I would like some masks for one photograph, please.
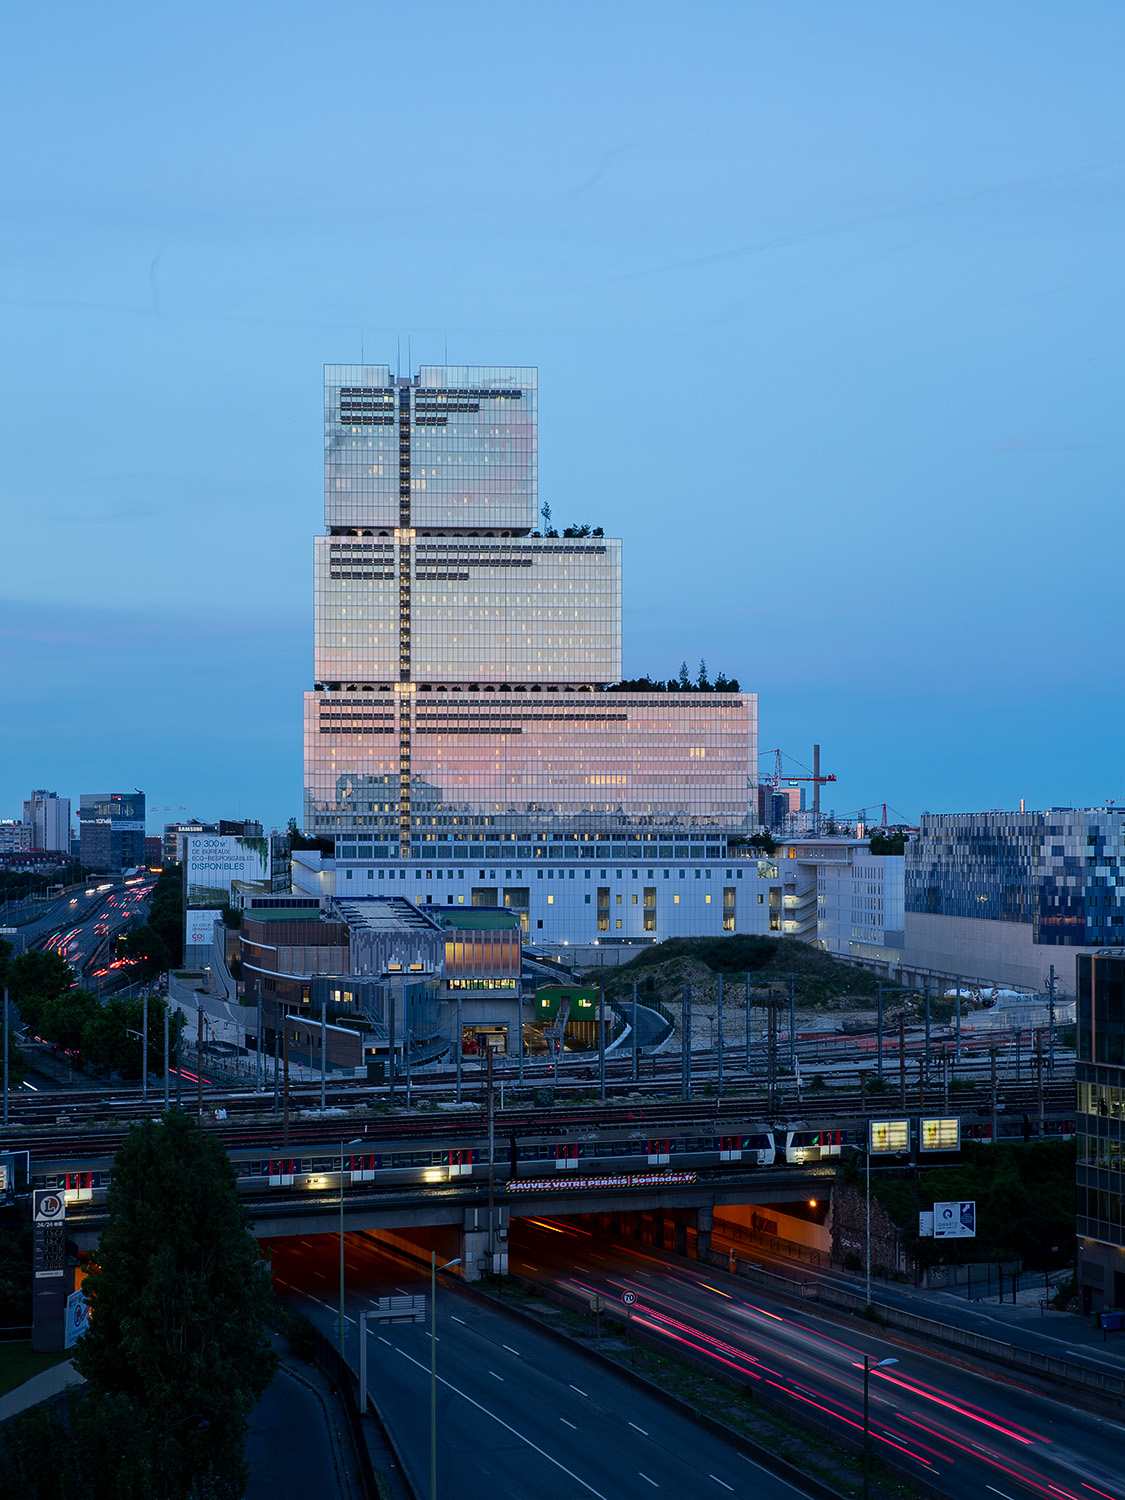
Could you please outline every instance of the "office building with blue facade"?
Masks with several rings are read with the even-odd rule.
[[[904,965],[914,972],[1038,990],[1046,989],[1053,965],[1060,993],[1074,994],[1075,952],[1125,942],[1125,812],[1114,808],[1054,808],[1047,811],[922,815],[919,836],[906,846],[904,876]]]
[[[144,792],[125,793],[82,794],[79,807],[80,859],[90,869],[108,873],[145,865],[145,831],[146,801]]]

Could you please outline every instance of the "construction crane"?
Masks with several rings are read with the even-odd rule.
[[[881,808],[881,821],[879,826],[883,830],[888,829],[889,825],[887,811],[887,805],[884,801],[883,803],[860,807],[857,811],[857,821],[862,822],[866,825],[868,822],[866,815],[868,811]]]
[[[834,773],[820,775],[820,746],[816,743],[813,747],[813,766],[811,775],[789,775],[783,777],[782,766],[782,752],[780,747],[771,752],[776,759],[772,784],[775,791],[780,791],[782,779],[788,782],[810,782],[813,786],[813,815],[819,818],[820,808],[820,789],[823,785],[836,782],[837,778]]]

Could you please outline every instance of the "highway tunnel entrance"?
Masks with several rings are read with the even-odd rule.
[[[695,1259],[707,1260],[710,1252],[763,1255],[815,1264],[829,1263],[831,1251],[831,1194],[824,1192],[800,1201],[768,1202],[762,1201],[694,1207],[664,1207],[649,1209],[626,1209],[562,1215],[535,1215],[511,1219],[511,1250],[515,1257],[525,1249],[533,1231],[552,1221]]]

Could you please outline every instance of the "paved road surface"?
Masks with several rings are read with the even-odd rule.
[[[252,1411],[245,1452],[251,1470],[245,1500],[351,1500],[351,1486],[341,1483],[324,1405],[316,1392],[282,1367]]]
[[[995,1296],[989,1301],[968,1301],[965,1288],[947,1292],[928,1292],[875,1280],[871,1291],[875,1305],[892,1307],[991,1338],[999,1339],[1097,1370],[1125,1376],[1125,1334],[1102,1335],[1087,1317],[1051,1311],[1042,1314],[1035,1306],[1001,1304]],[[746,1245],[723,1236],[720,1220],[711,1239],[716,1249],[733,1248],[741,1258],[753,1260],[786,1276],[837,1287],[853,1295],[864,1295],[864,1278],[835,1268],[813,1267],[755,1245]],[[1022,1286],[1033,1284],[1033,1276],[1021,1277]],[[1010,1278],[1004,1280],[1010,1295]]]
[[[1030,1493],[1047,1500],[1122,1500],[1125,1426],[1054,1401],[1020,1385],[1017,1376],[992,1379],[891,1344],[861,1328],[845,1328],[805,1311],[770,1303],[768,1295],[718,1271],[669,1262],[636,1243],[593,1233],[566,1220],[513,1220],[509,1259],[513,1272],[587,1296],[596,1292],[619,1301],[624,1290],[636,1292],[634,1315],[650,1333],[715,1362],[716,1368],[760,1385],[799,1414],[805,1412],[853,1436],[862,1431],[862,1361],[864,1354],[899,1362],[872,1375],[872,1433],[883,1452],[951,1496],[1019,1500]]]
[[[438,1364],[439,1494],[472,1500],[652,1500],[658,1491],[677,1500],[719,1500],[732,1493],[761,1500],[797,1500],[799,1492],[747,1460],[737,1450],[570,1350],[452,1289],[438,1287]],[[400,1324],[372,1328],[369,1333],[370,1380],[385,1416],[400,1443],[419,1494],[429,1487],[430,1343],[428,1325]],[[331,1236],[274,1242],[272,1249],[275,1282],[327,1332],[335,1329],[339,1253]],[[428,1280],[383,1255],[360,1235],[347,1237],[347,1313],[350,1321],[379,1295],[428,1292]],[[349,1358],[355,1359],[356,1323],[349,1321]]]

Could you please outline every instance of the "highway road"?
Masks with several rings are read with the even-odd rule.
[[[1119,1335],[1107,1342],[1104,1334],[1091,1326],[1090,1318],[1056,1311],[1041,1312],[1035,1307],[1000,1302],[996,1293],[986,1300],[983,1296],[983,1283],[974,1286],[971,1301],[965,1287],[945,1292],[917,1291],[910,1286],[876,1280],[872,1287],[872,1302],[878,1307],[893,1308],[1048,1355],[1125,1377],[1125,1339]],[[766,1270],[800,1283],[842,1290],[853,1296],[865,1296],[865,1278],[835,1266],[811,1266],[758,1245],[747,1245],[723,1235],[722,1220],[716,1220],[711,1245],[724,1253],[733,1248],[738,1257],[760,1263]],[[1020,1278],[1020,1286],[1043,1286],[1042,1278],[1030,1273]],[[1003,1283],[1010,1298],[1010,1277]],[[795,1284],[794,1291],[801,1295],[801,1287]]]
[[[509,1265],[521,1276],[583,1296],[600,1293],[619,1302],[625,1291],[635,1292],[634,1318],[672,1350],[687,1350],[776,1398],[799,1418],[802,1412],[854,1438],[862,1431],[862,1356],[899,1361],[871,1375],[873,1440],[879,1450],[956,1500],[1022,1500],[1029,1494],[1044,1500],[1123,1500],[1125,1426],[1050,1399],[1021,1384],[1018,1375],[988,1378],[932,1356],[897,1347],[859,1325],[853,1328],[777,1303],[722,1272],[671,1262],[636,1244],[561,1220],[513,1220]]]
[[[109,989],[128,975],[112,957],[109,941],[117,933],[137,924],[143,916],[156,878],[149,876],[141,883],[126,887],[88,888],[94,894],[71,897],[66,904],[72,908],[49,925],[39,941],[44,950],[63,956],[84,982]],[[99,961],[91,968],[96,955]]]
[[[721,1500],[726,1494],[754,1495],[756,1500],[794,1500],[801,1493],[611,1372],[454,1288],[438,1286],[438,1493],[462,1500],[653,1500],[656,1492],[682,1500]],[[428,1323],[375,1326],[369,1330],[369,1379],[384,1416],[396,1436],[419,1494],[429,1490],[430,1339]],[[302,1307],[324,1331],[334,1335],[338,1319],[338,1243],[331,1235],[272,1243],[274,1285],[296,1305]],[[346,1304],[349,1360],[355,1365],[358,1314],[381,1295],[429,1293],[429,1278],[386,1256],[364,1236],[346,1237]]]

